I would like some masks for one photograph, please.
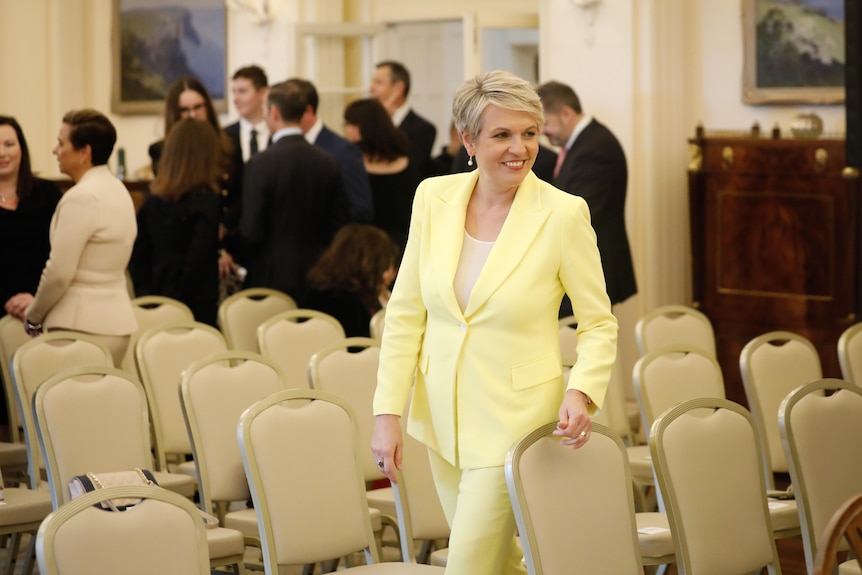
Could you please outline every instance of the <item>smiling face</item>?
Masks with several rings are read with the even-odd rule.
[[[233,102],[239,115],[253,123],[257,123],[264,116],[264,106],[267,91],[266,87],[256,88],[253,82],[248,78],[242,77],[238,77],[232,80],[232,90]]]
[[[482,113],[481,129],[475,139],[465,132],[464,137],[465,146],[469,154],[475,157],[481,180],[500,191],[509,190],[518,187],[533,165],[538,151],[539,128],[535,117],[528,112],[511,110],[491,104]]]
[[[20,168],[22,153],[19,141],[15,129],[10,125],[0,125],[0,179],[16,179]]]

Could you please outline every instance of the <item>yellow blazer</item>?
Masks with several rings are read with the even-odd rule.
[[[138,329],[128,291],[125,274],[137,232],[134,204],[126,188],[103,164],[89,169],[76,184],[66,191],[57,206],[50,227],[51,250],[33,301],[27,312],[27,318],[48,328],[69,329],[102,335],[127,335]]]
[[[452,285],[461,253],[467,205],[478,177],[478,171],[428,179],[418,187],[414,201],[408,243],[386,314],[377,385],[373,407],[375,414],[402,414],[411,388],[414,384],[407,431],[451,463],[465,469],[503,465],[508,450],[521,435],[556,417],[566,387],[587,393],[597,409],[601,407],[616,354],[617,323],[606,294],[600,258],[584,199],[565,193],[529,174],[518,190],[506,220],[473,289],[462,314]],[[573,367],[567,386],[563,383],[557,316],[563,292],[569,293],[579,325],[578,363]]]

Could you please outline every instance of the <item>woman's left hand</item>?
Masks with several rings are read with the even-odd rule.
[[[218,258],[219,277],[223,279],[232,275],[235,271],[237,267],[231,255],[226,250],[221,250],[219,260]]]
[[[565,445],[571,445],[575,450],[581,447],[589,440],[592,424],[588,409],[589,399],[585,394],[577,390],[571,389],[566,392],[559,410],[559,421],[552,435],[567,438],[560,442]]]
[[[10,298],[5,304],[4,308],[7,313],[23,321],[25,320],[26,311],[33,301],[34,297],[31,293],[18,293]]]

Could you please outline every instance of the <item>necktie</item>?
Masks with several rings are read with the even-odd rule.
[[[259,150],[258,145],[258,141],[257,139],[258,133],[256,129],[252,128],[250,132],[249,148],[250,152],[250,156],[255,155]]]
[[[554,180],[558,177],[562,166],[564,162],[567,152],[567,148],[563,147],[558,153],[558,155],[553,173]]]

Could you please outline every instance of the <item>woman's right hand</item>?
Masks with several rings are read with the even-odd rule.
[[[401,470],[403,439],[399,416],[391,414],[376,415],[376,420],[372,438],[371,448],[378,466],[392,483],[397,483],[395,476],[395,469]]]
[[[7,313],[23,321],[25,320],[26,311],[33,301],[34,297],[31,293],[19,293],[9,298],[3,307]]]

